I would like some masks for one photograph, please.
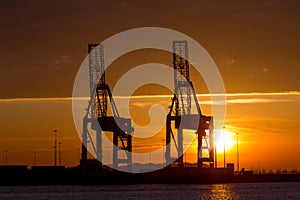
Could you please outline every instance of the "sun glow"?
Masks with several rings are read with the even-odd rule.
[[[225,151],[229,151],[231,149],[235,146],[237,142],[236,141],[236,134],[229,131],[223,130],[215,130],[215,141],[217,152],[218,153],[223,153],[224,151],[224,140],[225,142]]]

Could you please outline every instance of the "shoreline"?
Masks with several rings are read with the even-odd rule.
[[[80,166],[70,168],[66,168],[63,166],[36,166],[28,170],[26,165],[12,166],[2,166],[0,168],[0,186],[13,186],[58,185],[115,185],[138,184],[210,184],[233,183],[249,183],[272,182],[300,182],[300,173],[296,174],[253,174],[250,170],[239,174],[234,174],[233,165],[227,165],[230,167],[224,168],[197,168],[187,167],[183,168],[173,167],[169,167],[152,172],[144,173],[128,173],[104,169],[96,171],[89,171],[87,175],[82,175],[82,170]]]

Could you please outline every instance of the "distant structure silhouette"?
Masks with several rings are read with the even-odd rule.
[[[88,44],[89,62],[90,84],[90,99],[88,108],[86,114],[83,119],[82,149],[82,157],[81,161],[83,173],[86,173],[87,169],[87,145],[88,139],[92,146],[98,160],[102,161],[102,132],[113,132],[113,165],[115,169],[118,168],[119,164],[126,164],[129,172],[132,170],[132,158],[130,153],[132,150],[132,141],[133,129],[130,118],[124,118],[120,117],[109,86],[105,81],[104,58],[104,49],[103,44]],[[92,128],[96,133],[96,145],[94,144],[88,128],[90,124]],[[108,103],[110,103],[113,116],[108,116]],[[125,152],[126,158],[120,158],[119,151]]]
[[[195,130],[197,134],[198,144],[197,162],[199,168],[203,168],[203,163],[207,163],[212,169],[214,166],[214,144],[213,140],[214,136],[213,131],[214,128],[212,116],[206,116],[202,114],[192,82],[190,80],[190,76],[188,56],[188,42],[184,40],[185,41],[173,41],[173,66],[175,71],[174,76],[174,98],[173,96],[169,112],[166,118],[166,161],[169,163],[173,161],[177,162],[179,168],[184,166],[183,159],[183,141],[184,135],[183,129]],[[171,145],[167,145],[172,142],[175,144],[178,159],[171,159]],[[192,114],[191,110],[192,100],[194,100],[196,107],[196,114]],[[172,121],[176,123],[174,131],[172,126]],[[177,144],[175,138],[175,131],[177,129]],[[205,150],[208,154],[203,154]],[[206,157],[203,155],[209,155]]]
[[[86,114],[83,119],[82,146],[81,162],[82,173],[86,175],[89,160],[87,158],[87,145],[90,144],[95,154],[98,161],[102,161],[102,135],[104,131],[113,133],[113,166],[115,170],[122,164],[127,166],[129,172],[132,168],[132,160],[130,152],[132,151],[132,137],[134,129],[131,125],[131,119],[120,117],[109,86],[105,80],[104,57],[104,48],[103,44],[89,44],[88,49],[90,88],[90,99]],[[183,141],[184,133],[183,129],[187,129],[196,131],[198,140],[197,157],[197,163],[198,169],[207,166],[214,169],[214,149],[213,116],[206,116],[202,114],[192,82],[190,80],[190,76],[188,56],[188,45],[187,41],[173,41],[174,92],[174,96],[171,103],[170,110],[166,118],[166,137],[164,141],[166,145],[164,159],[167,163],[176,162],[178,167],[184,167],[183,156]],[[171,157],[171,145],[172,141],[175,145],[177,154],[177,159]],[[194,101],[196,106],[196,113],[192,114],[192,101]],[[108,107],[110,101],[112,116],[108,116]],[[120,158],[120,151],[125,152],[125,157]],[[100,163],[100,171],[102,168],[102,163]],[[95,132],[96,137],[91,136]],[[96,144],[91,138],[95,138]],[[174,121],[174,128],[172,125]],[[175,134],[177,131],[177,137]]]
[[[54,129],[56,130],[53,130],[54,134],[54,166],[57,166],[57,134],[58,130]]]

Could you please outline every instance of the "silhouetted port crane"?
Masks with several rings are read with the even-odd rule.
[[[90,99],[86,114],[83,119],[82,146],[82,152],[81,165],[83,170],[83,174],[86,174],[87,170],[87,143],[90,142],[98,160],[102,162],[102,135],[104,131],[113,133],[113,165],[115,169],[120,166],[119,164],[127,165],[129,172],[132,168],[132,158],[130,153],[132,150],[132,141],[133,129],[130,118],[124,118],[120,117],[109,86],[105,81],[104,54],[104,48],[102,44],[88,44],[89,62],[90,92]],[[96,145],[94,144],[89,127],[96,132]],[[112,116],[108,116],[108,105],[110,101]],[[119,151],[124,151],[126,156],[120,159]]]
[[[203,163],[207,163],[212,169],[214,166],[214,154],[213,131],[213,117],[202,115],[192,82],[190,80],[188,56],[188,45],[187,41],[173,41],[173,56],[174,78],[174,98],[173,96],[169,112],[166,118],[166,161],[169,163],[173,161],[177,162],[178,167],[183,167],[183,143],[184,129],[195,130],[198,138],[198,155],[197,161],[199,169],[203,167]],[[178,155],[178,159],[171,159],[171,146],[171,142],[175,143],[175,148]],[[191,106],[192,98],[194,99],[196,106],[197,114],[191,114]],[[175,139],[176,135],[172,122],[175,122],[175,128],[177,131],[177,140]]]

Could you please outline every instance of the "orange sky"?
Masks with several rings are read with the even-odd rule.
[[[105,0],[84,2],[80,1],[44,1],[28,0],[3,2],[1,6],[0,29],[0,120],[0,164],[3,160],[3,156],[7,149],[9,164],[33,164],[33,151],[36,151],[38,164],[49,165],[53,163],[53,129],[57,129],[62,151],[62,163],[71,166],[78,164],[78,149],[80,145],[79,137],[74,127],[72,116],[71,101],[72,89],[76,73],[87,53],[87,44],[102,41],[115,34],[132,28],[150,26],[170,28],[184,33],[192,37],[206,49],[217,65],[224,80],[225,87],[228,94],[226,125],[228,131],[240,133],[240,166],[248,168],[300,168],[299,146],[300,112],[299,77],[300,27],[300,2],[296,0],[284,1],[277,0],[229,1],[215,1],[195,0],[185,1],[169,0],[152,2],[138,1],[109,1]],[[158,62],[171,65],[170,54],[160,51],[146,50],[127,54],[115,61],[107,73],[107,78],[112,87],[120,76],[132,67],[149,62]],[[146,126],[147,118],[146,110],[142,106],[149,104],[157,99],[140,100],[131,106],[138,112],[133,114],[133,119]],[[191,78],[198,94],[206,94],[207,90],[201,77],[191,68]],[[210,107],[205,96],[198,96],[204,114],[209,115]],[[165,90],[154,91],[149,87],[143,91],[139,90],[136,94],[165,94]],[[235,145],[227,154],[227,162],[235,162]],[[170,99],[159,99],[166,108],[170,104]],[[162,145],[161,135],[157,135],[155,144]],[[193,161],[193,152],[189,152],[188,160]],[[222,154],[219,154],[219,166],[222,166]]]
[[[298,132],[299,126],[300,112],[299,108],[300,98],[300,92],[292,93],[260,93],[228,94],[226,125],[226,130],[234,133],[239,131],[240,163],[241,167],[252,168],[299,168],[299,157],[293,155],[300,150],[298,143],[300,137]],[[8,149],[9,161],[10,164],[26,164],[31,165],[33,162],[33,152],[37,151],[37,160],[38,164],[53,164],[53,144],[54,140],[53,129],[59,129],[58,138],[61,143],[62,157],[62,163],[68,166],[76,165],[78,162],[78,149],[80,145],[79,137],[74,127],[73,123],[70,98],[46,99],[9,99],[0,101],[2,125],[0,153],[4,156],[4,151]],[[148,107],[154,103],[162,103],[166,108],[169,98],[149,97],[145,99],[139,98],[131,102],[131,109],[137,111],[132,113],[133,120],[140,125],[146,125],[149,119],[147,112]],[[137,152],[141,148],[153,146],[152,150],[161,146],[164,132],[162,129],[162,133],[157,134],[149,140],[132,141],[137,146],[133,147]],[[209,114],[210,106],[209,107],[208,97],[202,96],[198,96],[204,113]],[[227,153],[226,158],[227,162],[236,162],[236,146],[233,146]],[[196,162],[196,149],[188,152],[187,161]],[[218,165],[223,167],[223,154],[220,153],[218,157]],[[143,116],[145,120],[140,120]],[[146,149],[141,151],[150,151]]]

